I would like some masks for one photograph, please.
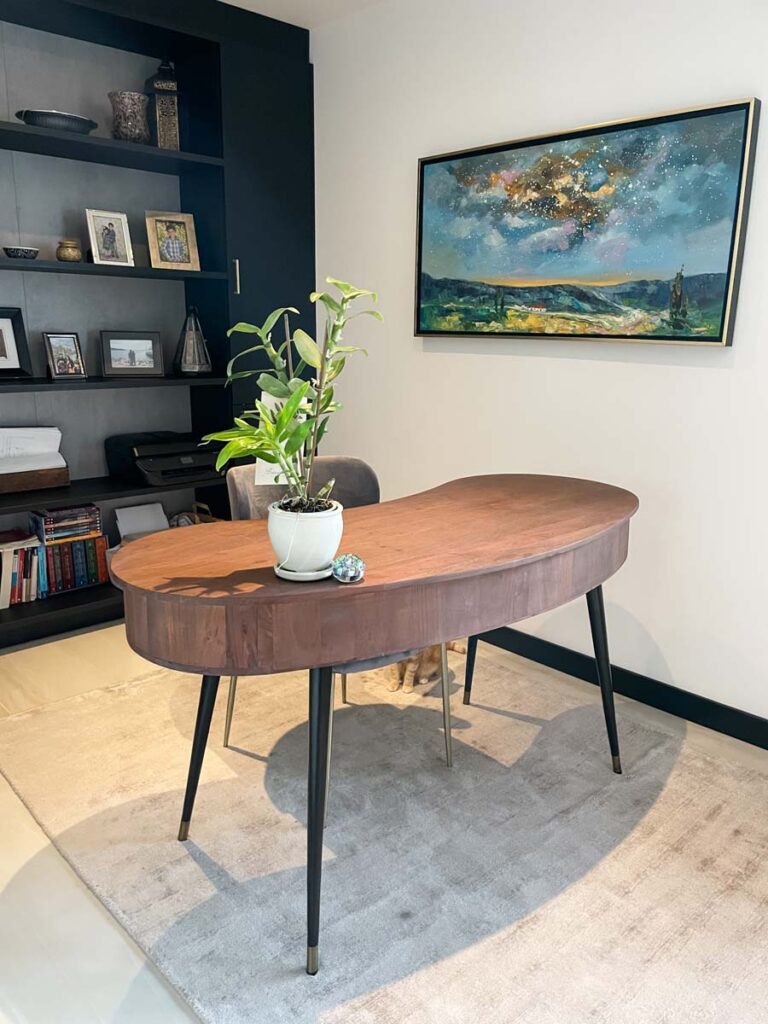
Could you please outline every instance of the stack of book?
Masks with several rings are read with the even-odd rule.
[[[92,504],[49,510],[30,512],[30,528],[36,535],[36,539],[41,548],[40,560],[44,562],[45,594],[52,595],[109,581],[106,557],[107,540],[103,533],[100,508]]]
[[[37,536],[31,536],[19,528],[0,532],[0,610],[22,603],[27,603],[45,595],[43,581],[45,562],[45,552]]]

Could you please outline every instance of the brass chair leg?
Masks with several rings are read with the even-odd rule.
[[[347,673],[340,673],[341,683],[341,689],[342,703],[347,704],[349,703],[347,696]]]
[[[446,759],[447,767],[452,767],[452,741],[450,697],[447,652],[447,643],[441,644],[441,672],[443,711],[445,742]]]
[[[223,746],[228,748],[229,744],[230,734],[234,709],[238,677],[236,676],[231,676],[230,679],[224,733]]]

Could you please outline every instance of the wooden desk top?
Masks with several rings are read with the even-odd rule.
[[[600,483],[568,478],[526,475],[467,477],[413,496],[345,512],[341,550],[357,553],[368,563],[365,580],[346,586],[332,580],[299,584],[278,579],[272,569],[274,559],[264,521],[221,522],[159,533],[127,545],[111,560],[113,582],[124,591],[128,637],[132,647],[150,660],[179,669],[212,674],[255,674],[342,663],[407,650],[504,625],[563,604],[605,581],[626,558],[629,520],[638,507],[638,499],[628,491]]]

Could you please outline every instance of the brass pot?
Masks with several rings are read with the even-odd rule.
[[[58,244],[56,252],[56,257],[58,261],[67,262],[81,262],[83,258],[82,248],[79,240],[73,239],[62,239]]]

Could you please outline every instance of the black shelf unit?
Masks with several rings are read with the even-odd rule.
[[[162,494],[174,491],[222,487],[225,481],[222,477],[195,483],[181,480],[159,487],[126,482],[107,476],[77,479],[64,487],[5,494],[0,494],[0,515],[11,515],[33,511],[40,508],[54,508],[89,502],[95,503]]]
[[[224,387],[226,383],[226,378],[209,376],[193,377],[137,377],[129,378],[95,376],[82,379],[54,379],[35,377],[16,379],[0,379],[0,394],[36,392],[79,391],[96,389],[109,390],[167,387],[209,387],[213,386]]]
[[[228,274],[224,271],[178,271],[147,267],[124,267],[86,263],[68,263],[64,261],[16,259],[0,259],[0,269],[28,273],[49,273],[101,277],[145,279],[168,281],[184,281],[192,279],[208,281],[228,281]]]
[[[222,158],[187,152],[179,152],[160,149],[152,146],[132,143],[102,137],[28,126],[20,122],[2,122],[0,124],[0,149],[22,152],[174,175],[181,174],[190,167],[223,168],[224,162]]]
[[[102,584],[61,594],[26,604],[16,605],[0,611],[0,649],[40,639],[60,633],[121,618],[123,613],[122,593],[110,584]]]
[[[0,149],[178,176],[181,211],[193,214],[204,270],[199,273],[61,263],[52,260],[0,261],[0,269],[33,274],[69,274],[74,288],[80,278],[142,279],[183,282],[186,304],[198,307],[211,352],[214,377],[192,380],[168,378],[114,379],[93,377],[84,381],[0,380],[0,394],[188,386],[192,431],[198,437],[225,424],[252,400],[251,383],[237,382],[233,389],[219,386],[233,352],[250,345],[248,336],[227,337],[228,326],[239,321],[261,322],[273,307],[296,304],[303,311],[293,324],[314,331],[314,310],[307,296],[315,288],[313,90],[308,31],[213,0],[13,0],[0,0],[0,20],[64,37],[175,62],[182,100],[181,153],[104,138],[33,128],[18,122],[0,122]],[[0,648],[119,617],[122,610],[121,594],[108,584],[0,611]],[[106,477],[75,480],[68,487],[17,495],[0,495],[0,517],[27,511],[36,507],[161,495],[162,489],[124,484]],[[228,514],[222,479],[194,487],[218,514]],[[166,490],[190,489],[190,483],[179,482]]]

